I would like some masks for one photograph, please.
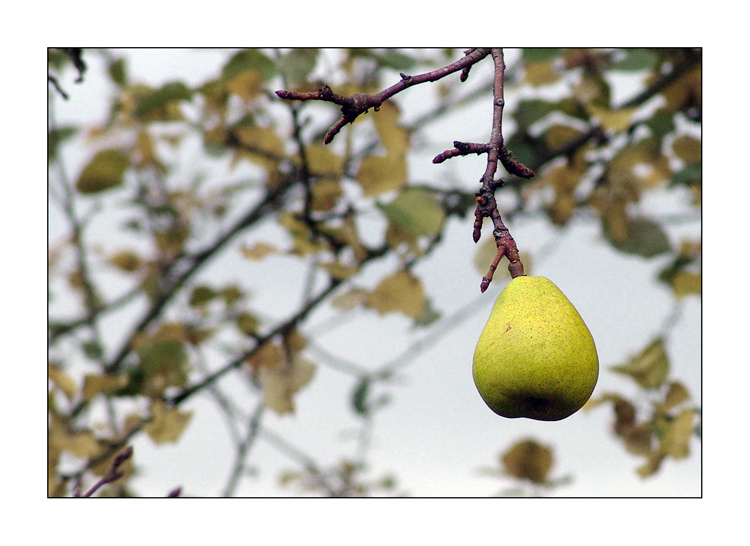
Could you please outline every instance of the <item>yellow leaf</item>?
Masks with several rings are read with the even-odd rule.
[[[273,368],[280,364],[283,360],[283,353],[282,349],[279,345],[269,342],[264,344],[247,359],[248,364],[255,370],[257,371],[263,368]]]
[[[369,295],[365,304],[382,314],[393,312],[400,312],[415,319],[420,317],[426,305],[426,297],[420,280],[407,271],[401,270],[383,279]]]
[[[363,190],[364,196],[370,196],[398,189],[404,186],[407,180],[407,164],[405,156],[368,156],[362,162],[358,170],[357,178]]]
[[[587,108],[589,112],[600,120],[601,125],[605,130],[617,133],[625,131],[630,125],[633,115],[638,108],[625,108],[613,110],[594,104],[588,104]]]
[[[124,375],[120,376],[102,375],[87,374],[84,379],[84,384],[82,390],[84,400],[89,401],[97,395],[101,393],[106,393],[118,390],[127,386],[129,381],[128,377]]]
[[[247,70],[230,79],[227,83],[227,90],[232,93],[249,102],[256,98],[263,90],[263,77],[260,71],[256,70]]]
[[[177,442],[188,424],[192,416],[192,412],[183,412],[178,410],[178,408],[167,408],[164,402],[159,400],[155,400],[150,407],[152,419],[144,425],[144,429],[153,442],[157,444]]]
[[[665,432],[661,438],[661,451],[665,454],[674,458],[679,459],[687,457],[689,453],[689,441],[693,433],[695,414],[694,409],[684,409],[679,413],[675,419],[670,422]]]
[[[679,299],[685,296],[692,294],[701,295],[702,287],[702,277],[701,273],[695,273],[687,271],[680,271],[674,275],[671,281],[672,288],[676,297]]]
[[[645,478],[654,474],[658,471],[665,456],[664,454],[659,451],[655,451],[650,453],[646,462],[641,466],[637,468],[637,472],[641,478]]]
[[[307,166],[311,174],[319,178],[325,178],[337,180],[344,174],[343,160],[340,156],[333,152],[331,148],[322,144],[314,143],[305,148],[305,154],[307,161]],[[298,165],[301,164],[299,155],[297,155],[294,160]]]
[[[373,118],[375,126],[381,141],[386,151],[386,156],[397,157],[404,156],[408,151],[410,147],[410,136],[408,131],[398,125],[398,121],[400,114],[399,110],[396,104],[391,101],[387,101],[380,106],[379,111],[375,114]]]
[[[370,293],[364,289],[355,287],[334,297],[331,302],[332,306],[335,308],[343,310],[347,310],[366,303]]]
[[[259,261],[269,255],[280,252],[274,246],[264,242],[258,242],[251,246],[243,244],[240,248],[240,251],[244,257],[254,261]]]
[[[281,159],[284,155],[285,149],[283,140],[271,127],[265,127],[244,123],[234,128],[234,132],[240,142],[251,155],[248,157],[258,156],[259,162],[270,159],[274,161]]]
[[[686,388],[680,382],[672,382],[669,386],[668,390],[665,396],[664,402],[656,404],[657,409],[662,412],[665,413],[682,403],[690,399],[690,396]]]
[[[69,401],[72,401],[76,394],[77,390],[77,385],[74,379],[66,373],[58,366],[48,362],[48,377],[65,395]]]
[[[313,211],[320,212],[324,212],[329,211],[335,207],[342,193],[342,189],[339,181],[328,178],[322,178],[315,182],[312,187],[312,198],[310,207]]]
[[[630,361],[624,365],[614,366],[611,369],[616,372],[630,376],[640,385],[645,388],[650,389],[657,388],[662,385],[668,374],[669,368],[669,360],[664,346],[663,339],[659,338],[654,341],[645,348],[641,353],[630,359]]]
[[[271,368],[265,367],[260,368],[258,375],[262,388],[264,405],[279,415],[294,412],[294,395],[312,379],[317,366],[309,360],[298,356],[291,361]]]
[[[69,452],[79,458],[90,458],[95,457],[101,453],[103,449],[99,442],[91,431],[87,430],[75,431],[70,431],[67,425],[58,418],[53,415],[50,418],[50,424],[48,440],[51,449],[56,449]]]
[[[527,62],[524,69],[524,80],[531,85],[536,87],[553,83],[557,81],[560,77],[560,73],[556,70],[552,61],[547,60],[545,61],[535,61]]]
[[[553,455],[551,449],[533,440],[521,440],[504,453],[501,459],[507,473],[516,478],[530,481],[536,484],[543,484],[547,482],[547,477],[553,462]]]
[[[332,277],[337,280],[343,280],[348,278],[354,274],[359,270],[358,266],[347,265],[339,262],[329,262],[327,263],[321,263],[319,266],[328,271]]]
[[[557,124],[550,127],[544,135],[546,146],[553,150],[563,147],[581,135],[582,133],[579,129],[566,125]]]

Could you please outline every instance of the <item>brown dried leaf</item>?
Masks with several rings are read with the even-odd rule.
[[[507,473],[516,478],[530,481],[536,484],[543,484],[547,482],[547,477],[553,462],[553,455],[551,449],[533,440],[529,439],[520,441],[510,448],[507,452],[503,454],[501,460]]]

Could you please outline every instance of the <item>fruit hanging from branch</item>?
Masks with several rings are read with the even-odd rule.
[[[544,277],[519,276],[512,280],[499,295],[477,343],[473,363],[473,375],[476,386],[484,401],[495,413],[508,418],[524,417],[544,421],[555,421],[563,419],[578,411],[591,396],[598,378],[598,357],[594,341],[587,327],[577,310],[557,286]]]

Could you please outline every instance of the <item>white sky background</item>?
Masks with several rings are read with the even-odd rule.
[[[482,309],[445,334],[435,348],[422,352],[400,375],[400,384],[390,387],[391,404],[376,414],[369,469],[372,480],[390,471],[397,477],[398,489],[414,496],[489,496],[513,484],[479,475],[478,468],[497,465],[497,455],[525,436],[553,446],[555,458],[552,478],[572,474],[574,481],[555,492],[563,496],[693,496],[701,494],[701,443],[692,439],[690,458],[680,461],[667,459],[657,475],[642,481],[634,471],[643,459],[629,455],[608,429],[612,416],[608,405],[555,423],[502,419],[490,411],[478,396],[471,377],[471,362],[475,341],[504,282],[497,278],[483,298]],[[599,351],[601,371],[594,397],[608,390],[633,396],[637,391],[630,381],[607,370],[642,350],[671,312],[673,299],[666,286],[656,283],[655,274],[669,257],[647,260],[615,252],[600,237],[599,223],[580,219],[561,232],[550,229],[543,220],[521,220],[508,226],[520,248],[533,254],[531,274],[550,277],[577,307],[591,329]],[[175,446],[154,446],[144,434],[134,442],[136,462],[143,465],[143,474],[132,482],[139,494],[160,496],[179,484],[187,495],[213,496],[222,490],[234,456],[223,420],[204,397],[194,397],[182,409],[196,409],[186,433]],[[264,424],[312,457],[322,468],[337,463],[341,457],[353,456],[355,442],[350,437],[357,424],[348,406],[353,379],[321,365],[313,381],[296,396],[296,415],[279,417],[267,411]],[[473,267],[472,216],[461,222],[452,220],[440,249],[416,267],[436,308],[446,316],[480,297],[478,286],[482,275]],[[415,181],[461,180],[464,188],[473,188],[482,172],[484,158],[455,158],[438,167],[429,160],[455,140],[486,141],[491,121],[489,101],[478,100],[469,108],[457,112],[423,132],[429,143],[409,159]],[[364,311],[353,313],[351,324],[320,338],[320,343],[340,356],[372,369],[400,355],[412,341],[407,319]],[[218,73],[229,51],[137,50],[128,55],[130,79],[156,86],[176,78],[195,85]],[[260,263],[247,261],[231,250],[204,270],[199,277],[220,283],[219,279],[234,279],[252,290],[257,308],[279,307],[279,316],[299,303],[299,292],[292,291],[291,300],[282,303],[280,260],[272,257]],[[672,365],[670,377],[685,383],[697,405],[701,403],[701,303],[698,297],[688,297],[667,345]],[[99,122],[105,117],[111,91],[97,76],[99,56],[86,55],[89,67],[84,84],[74,86],[67,77],[62,83],[72,99],[55,103],[57,122]],[[243,481],[236,494],[252,496],[296,495],[298,489],[277,487],[279,472],[298,465],[262,441],[257,442],[248,460],[260,473]],[[645,215],[686,211],[686,194],[673,199],[648,194],[639,207]],[[423,108],[429,83],[409,89],[396,97],[406,117],[413,108]],[[672,242],[700,233],[700,221],[669,226]],[[486,61],[473,68],[469,82],[477,84],[490,75],[492,62]],[[117,225],[100,225],[97,231],[102,240],[118,240]],[[65,162],[72,179],[89,155],[77,155]],[[54,208],[50,212],[50,241],[58,239],[60,220]],[[324,310],[314,313],[303,334],[326,317]],[[288,283],[297,287],[306,272],[292,271]],[[378,265],[368,279],[375,281],[389,269]],[[333,108],[329,105],[309,103],[303,112]],[[520,97],[506,91],[509,106]]]

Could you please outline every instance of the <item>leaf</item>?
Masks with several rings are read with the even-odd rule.
[[[386,192],[398,189],[405,185],[407,180],[407,164],[405,156],[368,156],[361,162],[357,175],[357,179],[363,190],[364,195],[367,197]]]
[[[99,394],[111,393],[125,388],[129,382],[128,376],[124,375],[115,376],[109,375],[87,374],[84,378],[84,382],[82,390],[83,397],[85,401],[89,401]]]
[[[671,285],[676,298],[680,299],[688,295],[694,294],[700,296],[702,291],[702,277],[701,273],[696,273],[685,271],[679,271],[671,278]]]
[[[426,297],[420,280],[407,271],[401,270],[383,279],[367,297],[366,305],[381,314],[399,312],[415,319],[420,317],[426,305]]]
[[[652,447],[653,433],[650,423],[644,423],[636,427],[632,427],[626,430],[622,435],[624,442],[625,449],[630,453],[635,455],[648,456],[653,451]]]
[[[686,401],[690,400],[690,396],[686,388],[680,382],[671,382],[665,395],[664,402],[656,404],[658,411],[665,413]]]
[[[692,409],[684,409],[679,413],[675,419],[670,422],[665,432],[660,439],[660,448],[663,453],[676,459],[681,459],[687,457],[689,453],[689,442],[693,432],[695,417],[695,411]]]
[[[660,387],[668,375],[669,367],[669,361],[662,338],[658,338],[647,346],[643,351],[634,357],[626,364],[610,367],[613,371],[629,376],[645,389],[654,389]]]
[[[609,230],[605,232],[612,246],[624,253],[638,255],[643,257],[650,258],[670,251],[671,244],[666,233],[658,223],[650,219],[641,217],[631,219],[627,226],[627,234],[624,239],[618,240],[610,234]]]
[[[229,92],[247,102],[252,101],[262,94],[264,79],[260,71],[252,69],[241,73],[230,80],[226,83],[226,87]]]
[[[647,461],[641,466],[637,468],[637,472],[641,478],[644,478],[654,474],[658,471],[664,458],[665,458],[665,454],[657,450],[649,454]]]
[[[62,143],[73,136],[78,132],[78,128],[71,126],[59,126],[61,127],[53,128],[48,130],[48,161],[53,160],[57,155],[59,149]]]
[[[235,322],[238,328],[246,335],[252,335],[256,333],[260,324],[257,318],[253,315],[249,313],[240,313],[236,319]]]
[[[193,288],[188,301],[188,305],[192,307],[203,308],[214,299],[218,296],[218,293],[212,288],[206,285],[200,285]]]
[[[568,125],[556,124],[549,127],[545,133],[544,138],[547,147],[554,150],[564,146],[576,139],[582,134],[581,130]]]
[[[342,157],[335,153],[330,147],[317,143],[306,146],[305,155],[307,162],[307,167],[310,173],[318,178],[338,180],[344,175],[344,163]],[[301,165],[300,158],[298,154],[294,159],[296,164]]]
[[[688,164],[701,164],[701,142],[690,136],[684,135],[672,141],[672,148],[677,156]]]
[[[255,261],[259,261],[265,258],[266,256],[278,253],[278,249],[272,245],[264,242],[258,242],[251,246],[244,244],[240,247],[240,253],[246,258]]]
[[[141,120],[150,121],[166,121],[171,120],[182,119],[178,112],[174,107],[173,103],[185,100],[190,100],[192,97],[192,92],[183,82],[177,81],[165,83],[161,88],[152,90],[150,89],[139,97],[133,115]]]
[[[373,118],[374,124],[380,138],[382,144],[386,151],[386,156],[395,157],[405,156],[410,147],[410,136],[409,132],[398,124],[398,120],[400,115],[400,111],[395,103],[389,101],[382,104]]]
[[[331,301],[332,307],[343,310],[347,310],[366,303],[370,293],[364,289],[355,287],[334,297]]]
[[[521,440],[513,446],[502,456],[501,460],[507,473],[516,478],[530,481],[536,484],[545,484],[553,462],[553,457],[551,449],[533,440]]]
[[[278,71],[286,78],[288,85],[293,87],[305,82],[310,74],[314,69],[316,65],[319,51],[317,48],[294,48],[282,56],[277,62]]]
[[[248,363],[256,372],[263,368],[272,368],[281,364],[284,358],[282,349],[279,345],[268,342],[259,347],[247,360]]]
[[[79,193],[86,195],[94,194],[119,186],[122,182],[123,176],[130,164],[128,156],[119,150],[115,149],[107,149],[98,152],[84,168],[80,174],[76,183],[76,188]]]
[[[560,55],[561,50],[558,48],[523,48],[521,51],[522,59],[526,61],[533,62],[549,61],[558,58]]]
[[[634,113],[636,112],[637,108],[624,108],[613,110],[599,106],[595,104],[591,104],[586,107],[592,115],[598,118],[602,126],[605,130],[617,133],[625,131],[630,125]]]
[[[432,237],[440,233],[445,217],[445,211],[441,202],[427,189],[410,187],[403,190],[395,199],[388,203],[377,203],[378,208],[385,214],[389,221],[417,236],[425,235]]]
[[[336,205],[343,192],[339,181],[328,178],[322,178],[314,183],[311,193],[312,197],[310,205],[311,210],[318,212],[326,212],[332,210]]]
[[[657,61],[656,55],[648,49],[637,48],[635,49],[624,49],[625,55],[613,63],[610,68],[613,70],[624,71],[646,71],[654,68]]]
[[[262,387],[263,398],[265,406],[279,415],[294,412],[294,396],[299,390],[310,382],[316,370],[316,364],[306,358],[298,356],[288,362],[271,368],[263,366],[257,374]]]
[[[109,257],[107,261],[110,265],[122,271],[130,273],[137,271],[140,267],[142,263],[140,257],[134,252],[125,250],[117,252]]]
[[[344,280],[350,277],[358,271],[359,267],[355,265],[347,265],[337,261],[332,262],[322,263],[319,266],[328,271],[332,278],[339,280]]]
[[[177,442],[189,423],[192,416],[192,412],[183,412],[176,408],[167,408],[166,404],[160,400],[154,400],[150,406],[151,420],[145,424],[143,428],[154,443],[159,444]]]
[[[524,68],[524,81],[532,86],[537,87],[554,83],[560,79],[561,75],[555,68],[553,59],[549,61],[536,61],[528,62]]]
[[[222,69],[222,78],[226,81],[231,80],[244,72],[253,70],[257,71],[261,74],[264,81],[268,81],[276,75],[276,64],[258,49],[245,49],[232,56]]]
[[[52,363],[48,363],[48,377],[65,395],[69,401],[73,401],[78,389],[75,380],[58,366]]]
[[[369,409],[367,401],[371,385],[371,379],[368,377],[362,377],[356,385],[351,396],[351,403],[354,410],[358,415],[365,416],[369,413]]]

